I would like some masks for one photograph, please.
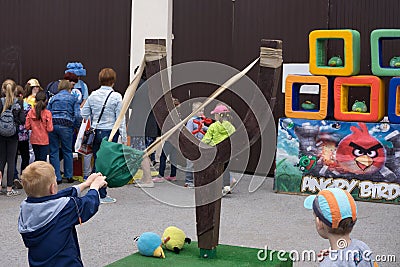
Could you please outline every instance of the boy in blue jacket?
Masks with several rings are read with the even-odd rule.
[[[28,249],[29,266],[83,266],[75,225],[85,222],[91,218],[98,210],[100,203],[98,189],[106,185],[105,177],[98,173],[91,174],[86,181],[78,185],[62,190],[58,192],[58,188],[54,168],[48,162],[38,161],[29,165],[23,172],[21,176],[23,187],[28,197],[21,204],[18,225],[19,231],[22,236],[25,245]],[[86,195],[81,198],[81,192],[87,188],[90,188]]]

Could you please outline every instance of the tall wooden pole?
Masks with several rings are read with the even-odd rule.
[[[216,254],[216,250],[219,240],[219,233],[220,219],[222,188],[222,179],[216,179],[223,174],[224,168],[224,164],[232,157],[231,150],[230,137],[216,146],[216,155],[214,148],[207,146],[199,146],[200,140],[196,139],[184,126],[179,135],[179,144],[172,142],[175,147],[179,148],[183,155],[190,160],[195,160],[201,155],[202,159],[211,163],[208,167],[202,170],[194,172],[196,212],[196,224],[198,240],[198,246],[200,249],[200,255],[205,258],[213,258]],[[264,59],[261,65],[258,82],[267,99],[273,101],[273,97],[279,83],[280,70],[282,62],[276,54],[282,53],[282,42],[278,40],[263,40],[262,44],[268,49],[261,49],[261,55]],[[163,97],[157,101],[153,107],[153,111],[160,128],[168,117],[169,113],[174,107],[166,73],[157,79],[150,79],[149,88],[149,98],[154,101],[163,91]],[[166,68],[165,45],[165,40],[151,39],[145,41],[146,46],[145,53],[151,55],[146,60],[146,73],[148,79],[155,74]],[[248,110],[244,117],[243,124],[249,138],[246,143],[244,140],[235,140],[235,145],[242,146],[255,143],[260,136],[261,132],[255,116],[253,112],[262,112],[265,107],[254,107],[252,111]]]

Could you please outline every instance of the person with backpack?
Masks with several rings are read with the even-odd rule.
[[[17,126],[25,124],[25,116],[23,108],[23,102],[15,96],[17,85],[12,79],[6,79],[2,85],[2,91],[6,97],[1,97],[0,106],[0,152],[0,185],[4,172],[6,162],[7,164],[7,189],[6,196],[15,196],[20,194],[20,192],[13,189],[13,182],[15,165],[15,161],[18,145],[18,139]]]
[[[52,97],[56,95],[59,91],[58,88],[60,81],[60,80],[50,82],[46,87],[46,91],[45,89],[47,100],[50,101]],[[68,80],[72,85],[74,87],[77,82],[78,84],[78,78],[75,74],[71,72],[68,72],[64,74],[63,78],[64,80]],[[76,93],[73,94],[77,99],[79,105],[81,101],[79,98]],[[72,90],[71,88],[71,94],[72,92],[73,88]]]
[[[67,80],[60,80],[58,87],[59,92],[49,100],[47,108],[52,114],[53,131],[49,133],[49,148],[50,152],[49,156],[50,162],[54,167],[57,178],[57,183],[62,184],[62,178],[60,170],[60,160],[59,151],[60,145],[64,161],[64,176],[68,181],[70,183],[74,182],[73,175],[73,153],[72,149],[73,145],[73,137],[74,127],[80,124],[81,121],[80,108],[76,97],[71,94],[71,90],[74,84]]]

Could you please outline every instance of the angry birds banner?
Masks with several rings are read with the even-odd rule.
[[[285,118],[279,119],[276,158],[275,182],[274,187],[277,192],[283,192],[312,194],[329,187],[339,187],[348,191],[358,200],[385,202],[399,204],[400,196],[400,125],[383,122],[377,123],[349,122],[322,120],[312,120]]]

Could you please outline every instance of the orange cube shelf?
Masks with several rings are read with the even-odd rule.
[[[365,76],[337,77],[334,81],[334,115],[335,119],[345,121],[377,122],[381,121],[383,119],[385,112],[385,93],[383,81],[376,76],[367,75]],[[369,112],[364,113],[351,111],[348,110],[348,95],[350,87],[370,87],[370,103]]]
[[[286,117],[295,118],[321,120],[326,118],[328,111],[328,86],[329,88],[328,78],[324,76],[316,76],[288,75],[286,79],[285,96],[285,113]],[[320,93],[319,110],[300,110],[299,106],[299,102],[300,86],[307,85],[319,85],[320,89]]]

